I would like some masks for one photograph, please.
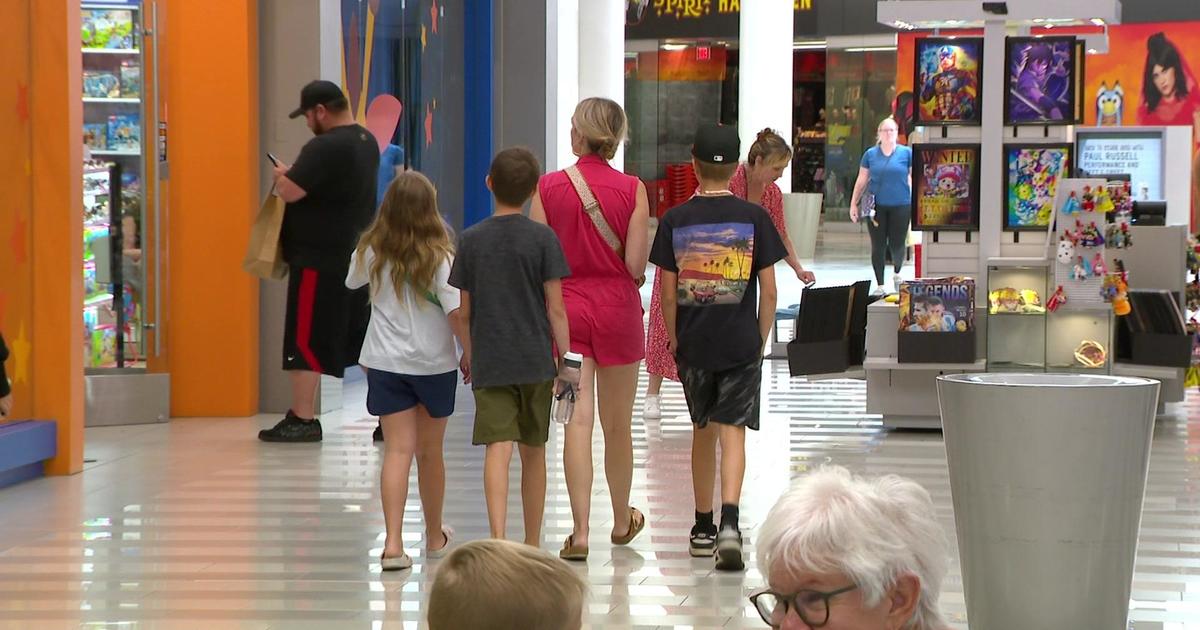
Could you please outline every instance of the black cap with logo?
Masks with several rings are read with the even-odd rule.
[[[692,154],[698,161],[715,164],[735,164],[738,160],[740,152],[740,141],[736,127],[717,124],[703,124],[697,129],[692,150]]]
[[[289,118],[293,119],[302,116],[308,111],[320,105],[329,105],[339,101],[346,101],[346,96],[338,85],[332,82],[324,80],[317,80],[311,82],[302,88],[300,99],[300,107],[289,114]]]

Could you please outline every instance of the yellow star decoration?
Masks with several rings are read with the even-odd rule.
[[[424,51],[426,47],[427,43],[427,31],[426,26],[422,24],[421,29],[421,37],[422,51]]]
[[[14,368],[13,379],[14,383],[24,383],[27,381],[28,363],[31,347],[28,339],[24,322],[22,322],[19,329],[18,336],[12,341],[12,351],[14,362],[13,364]]]

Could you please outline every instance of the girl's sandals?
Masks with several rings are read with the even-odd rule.
[[[589,550],[588,546],[575,546],[574,541],[573,534],[567,537],[562,548],[559,553],[560,558],[567,561],[587,561]]]
[[[619,537],[613,534],[610,538],[613,545],[627,545],[633,541],[643,530],[645,526],[645,517],[638,509],[631,506],[629,512],[629,525],[627,533]]]
[[[391,557],[381,556],[381,570],[386,572],[391,571],[398,571],[410,569],[413,565],[413,560],[406,552],[400,555]]]

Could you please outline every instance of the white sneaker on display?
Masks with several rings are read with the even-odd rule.
[[[645,399],[644,410],[643,414],[644,418],[653,419],[658,419],[662,417],[661,402],[661,395],[647,395]]]

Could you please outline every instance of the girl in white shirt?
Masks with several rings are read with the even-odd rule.
[[[460,292],[447,284],[454,250],[450,233],[438,210],[434,185],[423,175],[409,170],[398,175],[386,191],[377,219],[362,237],[356,252],[352,254],[346,286],[353,289],[370,284],[372,313],[359,361],[367,369],[369,413],[380,417],[385,439],[381,483],[382,504],[387,532],[381,562],[383,571],[408,569],[414,563],[403,547],[402,532],[410,469],[415,454],[417,460],[419,489],[426,523],[426,558],[445,555],[454,532],[441,521],[445,489],[443,440],[447,417],[453,414],[459,369],[465,383],[470,381],[469,357],[458,357],[455,340],[467,337],[467,322],[459,316]]]

